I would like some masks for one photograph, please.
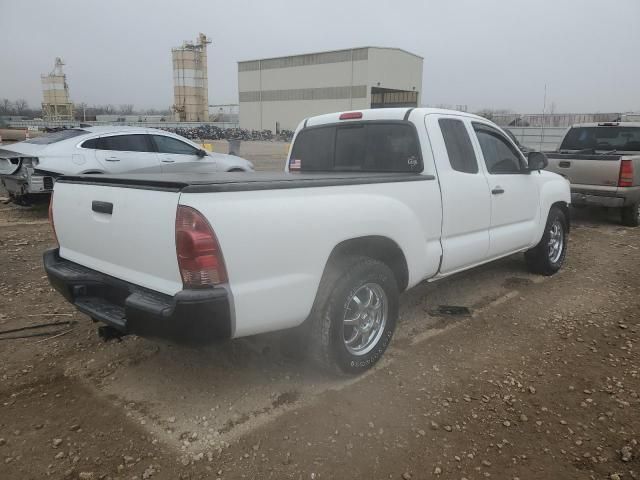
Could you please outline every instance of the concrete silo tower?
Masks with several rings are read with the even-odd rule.
[[[62,68],[64,64],[61,58],[57,57],[55,61],[54,69],[47,75],[41,75],[41,79],[43,91],[43,100],[42,105],[43,115],[46,120],[73,120],[73,105],[69,97],[69,90],[65,75]]]
[[[201,122],[209,120],[208,105],[207,45],[212,42],[201,32],[196,43],[185,41],[181,47],[172,49],[174,84],[174,109],[176,121]]]

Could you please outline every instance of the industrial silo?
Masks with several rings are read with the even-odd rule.
[[[54,69],[47,75],[41,75],[42,86],[43,90],[43,100],[42,107],[44,120],[73,120],[73,105],[69,97],[69,90],[65,75],[62,69],[63,65],[62,59],[58,57],[55,61]]]
[[[196,44],[187,41],[180,47],[172,49],[174,84],[174,109],[176,121],[201,122],[209,120],[208,109],[208,86],[207,63],[207,45],[211,43],[204,34],[200,33]]]

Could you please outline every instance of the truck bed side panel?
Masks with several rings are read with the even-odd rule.
[[[440,196],[437,182],[433,180],[367,185],[217,193],[182,193],[180,203],[195,208],[206,215],[217,235],[225,260],[234,301],[236,337],[295,326],[303,322],[309,314],[327,261],[334,247],[345,240],[372,235],[384,236],[396,242],[404,252],[409,267],[409,287],[437,272],[441,251],[439,239],[441,220]]]

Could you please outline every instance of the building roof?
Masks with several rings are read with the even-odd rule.
[[[422,60],[424,59],[423,57],[403,49],[394,47],[365,46],[349,48],[323,51],[309,52],[299,53],[274,57],[268,57],[256,59],[241,60],[236,63],[241,63],[258,61],[279,59],[300,56],[317,54],[324,53],[343,52],[353,50],[370,49],[393,50],[401,52],[413,56]]]

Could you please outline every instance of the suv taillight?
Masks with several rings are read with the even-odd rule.
[[[176,236],[176,247],[178,264],[183,282],[185,288],[203,288],[226,282],[227,278],[226,268],[220,247],[214,232],[208,222],[199,211],[187,206],[179,205],[177,211],[175,232]]]
[[[59,245],[59,244],[55,228],[54,220],[53,215],[53,198],[54,200],[53,194],[51,194],[49,206],[48,211],[48,216],[49,220],[53,233],[54,238],[57,245]]]
[[[633,161],[630,159],[622,159],[621,161],[620,168],[618,186],[621,187],[629,187],[633,186]]]

